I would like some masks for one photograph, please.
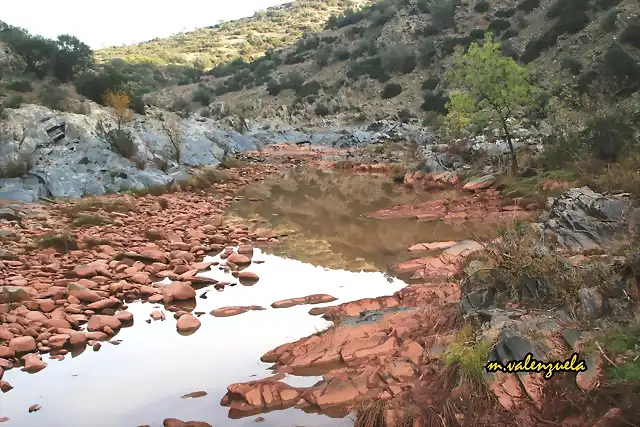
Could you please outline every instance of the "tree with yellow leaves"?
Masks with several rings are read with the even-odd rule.
[[[104,100],[105,104],[113,109],[116,123],[115,129],[101,120],[97,124],[96,131],[99,136],[110,144],[112,150],[129,159],[133,159],[137,153],[137,149],[133,135],[125,125],[133,120],[133,113],[130,107],[130,98],[125,92],[109,90],[105,95]]]
[[[114,111],[118,131],[121,131],[124,124],[133,120],[133,112],[130,108],[130,97],[125,93],[121,91],[108,90],[105,96],[105,104],[113,109]]]

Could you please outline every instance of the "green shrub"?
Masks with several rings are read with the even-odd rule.
[[[488,11],[489,9],[489,4],[487,0],[478,0],[474,6],[474,10],[479,13],[484,13]]]
[[[405,108],[402,109],[397,112],[398,120],[403,123],[408,123],[410,119],[415,117],[415,116],[409,109]]]
[[[453,27],[455,24],[455,13],[460,0],[435,0],[435,1],[430,8],[433,24],[441,30]]]
[[[387,49],[381,56],[381,66],[385,72],[391,74],[398,73],[407,74],[412,72],[415,68],[417,64],[416,56],[414,52],[405,46],[401,45],[395,45]]]
[[[200,85],[192,91],[192,101],[197,102],[204,106],[208,106],[212,101],[212,90],[208,87],[204,85]]]
[[[39,101],[45,106],[53,110],[58,110],[63,111],[68,108],[68,90],[65,88],[57,86],[53,84],[46,84],[39,93]]]
[[[381,82],[385,82],[389,80],[389,76],[382,66],[381,56],[375,56],[373,57],[364,59],[353,62],[349,64],[349,68],[346,75],[351,79],[356,79],[361,76],[367,75],[374,79],[376,79]]]
[[[423,42],[419,48],[420,58],[421,65],[424,67],[429,66],[435,57],[437,53],[436,45],[434,37],[427,37]]]
[[[623,30],[620,34],[620,41],[628,44],[640,50],[640,19],[636,17],[636,21],[629,23]]]
[[[330,114],[330,111],[328,107],[324,104],[317,104],[314,110],[315,114],[319,116],[326,116]]]
[[[490,22],[488,29],[497,35],[500,35],[500,33],[510,28],[511,24],[509,20],[505,19],[495,19]]]
[[[585,148],[597,159],[609,162],[617,162],[622,156],[639,149],[635,136],[637,131],[640,127],[640,110],[632,110],[618,109],[612,111],[606,112],[587,121],[585,128],[580,137],[580,140]]]
[[[421,86],[422,90],[435,90],[440,82],[440,80],[437,75],[432,75],[430,76],[424,80]]]
[[[474,28],[476,29],[472,29],[469,33],[469,36],[475,39],[481,40],[485,38],[484,37],[486,30],[482,28]]]
[[[600,25],[601,29],[606,32],[611,32],[615,30],[617,21],[618,13],[617,9],[613,9],[608,12],[601,18]]]
[[[448,97],[443,91],[425,90],[423,97],[423,103],[421,107],[422,111],[433,111],[442,115],[446,115],[448,111],[446,105],[449,101]]]
[[[564,56],[561,61],[561,68],[569,71],[573,75],[579,75],[581,72],[583,67],[581,62],[577,59],[569,56]]]
[[[350,57],[350,53],[348,47],[344,46],[337,47],[333,54],[336,61],[344,61],[349,59]]]
[[[517,8],[508,8],[506,9],[500,9],[495,12],[495,17],[498,18],[509,18],[513,16],[516,12]]]
[[[20,94],[15,94],[6,98],[3,104],[4,107],[7,108],[17,109],[21,107],[24,102],[24,97]]]
[[[11,82],[7,85],[7,89],[20,92],[29,92],[33,90],[32,82],[28,80],[24,79],[19,79],[21,80],[16,80]]]
[[[296,95],[301,98],[317,94],[320,89],[322,89],[322,85],[318,82],[313,80],[306,83],[299,87],[296,91]]]
[[[283,89],[291,89],[297,92],[302,86],[304,84],[305,78],[299,71],[292,70],[282,79],[281,83]]]
[[[540,6],[540,0],[523,0],[518,3],[517,8],[517,9],[526,13],[530,13],[531,12],[535,9]]]
[[[385,86],[383,90],[381,95],[383,99],[388,99],[393,98],[401,94],[403,89],[401,84],[394,83],[390,83]]]
[[[267,92],[272,96],[276,96],[281,92],[282,88],[280,82],[274,79],[267,81]]]
[[[315,57],[315,61],[318,66],[323,67],[327,66],[331,57],[332,52],[332,48],[329,46],[324,46],[317,51],[316,52]]]
[[[109,143],[111,150],[119,154],[123,157],[129,159],[134,159],[137,153],[137,149],[133,135],[129,130],[122,128],[115,128],[108,125],[101,121],[99,121],[96,127],[96,131],[98,136]]]

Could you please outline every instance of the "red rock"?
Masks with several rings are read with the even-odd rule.
[[[40,355],[33,353],[29,353],[22,357],[24,365],[23,370],[30,373],[35,373],[45,368],[48,364],[41,359]]]
[[[35,301],[38,303],[39,309],[43,312],[47,313],[52,311],[55,309],[56,305],[53,299],[39,299]]]
[[[116,318],[122,322],[129,322],[133,320],[133,314],[127,311],[121,311],[116,313]]]
[[[88,265],[77,265],[73,270],[74,274],[78,277],[83,278],[87,278],[92,277],[97,275],[96,269],[92,266]]]
[[[48,320],[48,317],[42,313],[38,311],[28,311],[24,316],[27,320],[31,321],[42,322]]]
[[[24,336],[22,337],[17,337],[13,339],[9,342],[9,347],[16,353],[20,353],[36,351],[36,343],[34,338],[30,336]]]
[[[69,335],[63,334],[57,334],[59,335],[55,335],[51,336],[48,340],[49,344],[49,346],[54,349],[59,349],[63,347],[69,341],[70,337]]]
[[[71,282],[67,286],[67,295],[75,298],[79,301],[89,303],[100,301],[102,298],[95,292],[77,283]]]
[[[239,265],[250,264],[251,260],[248,256],[237,253],[233,253],[227,258],[227,262],[228,262]]]
[[[150,261],[162,263],[166,264],[168,260],[164,254],[158,250],[152,250],[154,249],[150,250],[146,250],[140,253],[140,256]]]
[[[192,314],[189,313],[181,315],[177,322],[177,331],[182,332],[194,331],[198,329],[201,325],[201,321],[192,315]]]
[[[252,245],[246,244],[244,245],[240,245],[237,250],[239,254],[245,255],[249,257],[251,257],[253,255],[254,249]]]
[[[228,392],[222,400],[220,405],[227,406],[236,411],[243,412],[251,412],[257,409],[267,410],[282,409],[286,409],[294,406],[300,399],[303,390],[295,388],[282,382],[270,380],[263,380],[244,383],[231,384],[227,388]]]
[[[15,351],[11,348],[8,346],[0,345],[0,358],[11,358],[15,356]]]
[[[87,326],[87,330],[91,332],[96,331],[100,331],[107,327],[112,328],[110,329],[115,330],[120,329],[121,323],[115,316],[105,315],[94,315],[89,318]]]
[[[457,243],[454,241],[448,241],[446,242],[442,242],[422,243],[411,246],[408,251],[412,252],[421,251],[429,251],[439,249],[446,249],[455,245]]]
[[[165,318],[165,316],[163,312],[159,311],[153,311],[150,315],[151,318],[155,320],[164,320]]]
[[[132,281],[139,284],[145,285],[151,283],[151,281],[149,273],[141,272],[140,272],[133,274],[131,277],[131,281]]]
[[[255,273],[247,271],[240,271],[237,276],[240,282],[240,283],[246,286],[250,286],[254,284],[258,281],[259,281],[259,277]]]
[[[47,320],[43,322],[43,324],[50,327],[59,328],[70,328],[71,326],[69,322],[67,320],[63,319],[59,319],[55,318],[57,319],[47,319]]]
[[[121,302],[116,298],[107,298],[109,299],[105,299],[91,303],[86,307],[92,310],[102,310],[106,308],[111,308],[116,306]]]
[[[186,422],[173,418],[168,418],[163,421],[163,427],[212,427],[211,425],[205,422],[191,421]]]
[[[334,297],[329,295],[323,294],[315,294],[304,297],[288,299],[275,302],[270,305],[274,308],[286,308],[306,304],[318,304],[331,302],[338,300]]]
[[[157,294],[150,296],[148,299],[149,302],[154,303],[160,302],[163,301],[163,295],[161,294]]]
[[[70,337],[69,342],[71,346],[81,346],[85,345],[87,341],[87,337],[84,333],[80,332],[74,332]]]
[[[174,300],[184,300],[195,299],[196,295],[196,292],[191,286],[188,282],[173,282],[163,288],[163,300],[168,303]]]
[[[230,306],[228,307],[224,307],[216,309],[209,313],[215,317],[228,317],[238,315],[246,312],[255,310],[256,311],[264,310],[264,308],[259,306]]]
[[[13,387],[10,383],[6,382],[8,381],[0,380],[0,391],[3,391],[1,392],[6,393],[13,389]]]

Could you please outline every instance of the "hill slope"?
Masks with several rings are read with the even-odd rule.
[[[252,17],[244,18],[189,32],[182,33],[166,38],[159,38],[130,46],[105,48],[96,52],[97,58],[103,61],[120,58],[133,63],[150,62],[161,64],[197,64],[207,68],[238,57],[248,59],[260,56],[268,49],[277,49],[294,43],[304,32],[319,32],[330,15],[343,13],[347,8],[373,2],[373,0],[296,0],[290,3],[257,12]]]
[[[249,104],[261,116],[279,115],[288,119],[305,121],[316,115],[347,113],[354,117],[379,118],[393,116],[402,110],[401,117],[432,115],[444,113],[445,96],[442,75],[455,50],[466,48],[473,41],[482,39],[486,31],[492,31],[502,44],[504,53],[531,67],[547,92],[573,104],[576,109],[585,109],[603,100],[610,102],[627,96],[640,87],[639,49],[640,7],[634,0],[386,0],[360,10],[352,10],[328,23],[328,30],[307,36],[288,48],[249,63],[239,60],[215,68],[201,83],[165,89],[149,97],[149,101],[167,107],[179,101],[179,108],[194,110],[200,104],[206,107],[203,113],[208,115],[212,101],[222,101],[226,104]],[[189,106],[184,101],[197,101]]]

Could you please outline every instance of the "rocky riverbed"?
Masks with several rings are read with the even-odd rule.
[[[460,185],[450,172],[407,174],[400,185],[390,167],[354,163],[350,172],[339,172],[340,160],[326,156],[346,155],[336,148],[275,147],[264,152],[246,152],[244,165],[229,169],[225,180],[203,188],[175,188],[173,193],[154,196],[113,195],[37,204],[4,202],[0,212],[0,367],[4,423],[19,426],[147,425],[160,426],[250,425],[257,421],[273,426],[341,426],[356,407],[371,401],[385,402],[387,425],[399,425],[414,401],[445,408],[458,424],[468,416],[445,402],[466,394],[448,382],[439,356],[457,340],[460,316],[476,320],[494,341],[498,358],[547,349],[548,354],[561,355],[570,348],[556,339],[569,334],[573,314],[560,310],[523,310],[498,298],[505,283],[477,274],[479,282],[459,279],[461,272],[482,261],[468,261],[489,248],[499,226],[530,217],[530,208],[502,203],[489,175]],[[584,189],[573,189],[551,202],[536,227],[576,254],[620,242],[628,227],[631,207],[627,196],[605,196]],[[546,398],[542,384],[498,375],[489,388],[499,403],[489,422],[501,426],[515,408],[524,425],[535,425]],[[611,311],[626,310],[638,294],[636,280],[621,280],[618,294],[602,294],[601,288],[581,288],[577,316],[601,318]],[[577,379],[577,386],[590,390],[600,376],[595,368]],[[591,426],[602,413],[588,412],[583,424]],[[535,298],[545,294],[544,287],[529,287]],[[360,172],[379,174],[382,182],[371,176],[357,180]],[[297,168],[312,166],[325,170],[301,173]],[[373,236],[349,245],[349,236]],[[382,189],[372,200],[371,189],[377,185]],[[394,221],[403,221],[394,237]],[[473,271],[491,270],[482,264]]]

